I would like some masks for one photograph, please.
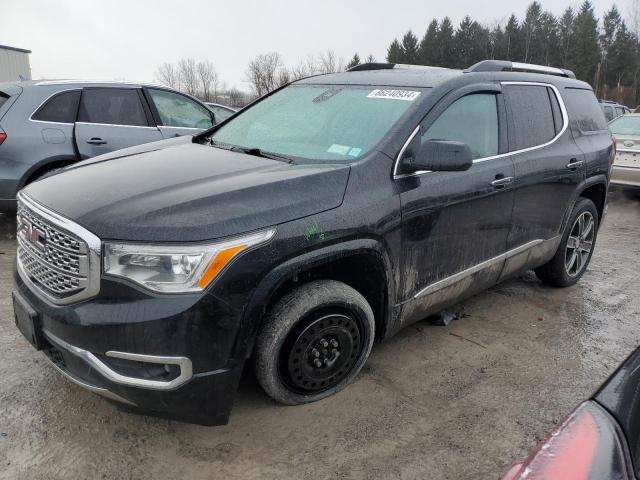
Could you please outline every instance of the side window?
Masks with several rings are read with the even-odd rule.
[[[163,90],[149,89],[149,93],[156,107],[158,114],[163,126],[204,129],[212,127],[212,117],[210,113],[206,108],[187,97],[179,94]]]
[[[148,126],[147,118],[137,89],[105,88],[91,88],[83,90],[78,118],[78,122],[109,124],[131,126]]]
[[[78,108],[78,104],[80,97],[80,90],[73,91],[63,92],[53,96],[32,115],[32,119],[42,121],[64,123],[75,123]]]
[[[534,85],[506,85],[504,91],[507,98],[507,104],[509,139],[509,150],[514,151],[545,144],[554,138],[556,134],[551,102],[547,91],[547,87]]]
[[[609,121],[613,119],[614,118],[614,114],[613,107],[609,106],[605,106],[604,108],[604,112],[607,120]]]
[[[498,116],[496,96],[492,94],[479,93],[465,96],[455,101],[444,111],[422,135],[422,141],[431,140],[448,140],[466,143],[469,147],[475,159],[487,157],[498,154]]]
[[[566,88],[561,92],[568,111],[571,124],[583,132],[600,131],[607,130],[608,126],[603,112],[592,90],[590,89]]]
[[[223,121],[230,117],[234,112],[225,108],[222,108],[217,106],[213,106],[211,107],[215,115],[216,119],[218,123]]]
[[[625,113],[623,108],[621,107],[616,107],[616,116],[620,116],[624,114]]]

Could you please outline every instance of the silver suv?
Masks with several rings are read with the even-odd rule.
[[[17,191],[27,184],[55,170],[80,160],[127,147],[183,135],[192,135],[215,125],[215,115],[199,100],[161,86],[121,82],[64,81],[32,81],[0,83],[0,212],[15,210]]]

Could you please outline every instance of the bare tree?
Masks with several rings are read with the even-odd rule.
[[[156,77],[159,82],[164,85],[175,89],[179,88],[179,76],[177,71],[173,64],[166,62],[160,66],[156,72]]]
[[[329,49],[319,54],[319,67],[320,73],[326,74],[331,73],[339,72],[344,70],[344,59],[337,57],[334,51]]]
[[[369,54],[365,59],[365,63],[375,63],[376,61],[375,57],[371,54]]]
[[[200,94],[200,98],[205,101],[212,101],[217,95],[218,74],[211,61],[207,60],[198,62],[196,66],[198,80],[199,82]]]
[[[246,105],[246,101],[245,94],[237,88],[233,87],[233,88],[229,89],[226,93],[228,97],[230,106],[233,107],[242,107]]]
[[[276,51],[271,53],[261,54],[249,63],[246,73],[248,80],[251,84],[256,95],[261,96],[275,89],[278,85],[278,73],[283,67],[282,57]]]
[[[197,64],[193,58],[188,58],[179,60],[178,67],[181,89],[187,94],[195,96],[198,92],[199,81],[198,78]]]
[[[319,67],[316,62],[315,56],[311,54],[305,60],[301,60],[296,66],[290,69],[292,80],[296,80],[317,74],[319,71]]]

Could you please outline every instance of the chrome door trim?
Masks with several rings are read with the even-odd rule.
[[[557,87],[551,84],[540,82],[514,81],[502,81],[500,85],[515,85],[542,86],[551,88],[554,92],[558,101],[563,119],[563,125],[560,131],[549,141],[543,144],[514,151],[473,160],[473,164],[482,162],[511,156],[547,147],[556,142],[566,131],[569,125],[568,113],[563,99]],[[416,134],[420,127],[419,125],[412,133],[397,156],[394,164],[393,173],[393,180],[409,176],[418,176],[427,173],[433,173],[429,171],[420,171],[407,174],[397,174],[399,163],[406,148]]]
[[[139,126],[133,125],[111,124],[105,123],[87,122],[83,122],[77,121],[76,124],[81,125],[95,125],[99,126],[116,127],[138,128],[149,129],[158,130],[158,127],[154,126]]]
[[[536,239],[492,258],[475,265],[467,269],[440,280],[424,288],[414,295],[412,299],[416,299],[422,296],[431,294],[450,286],[460,281],[465,278],[512,257],[543,243],[543,239]]]
[[[192,378],[193,374],[192,361],[186,357],[159,356],[113,351],[107,351],[106,356],[114,358],[118,358],[135,361],[159,364],[177,365],[180,369],[179,376],[169,381],[151,380],[125,376],[113,370],[92,353],[79,347],[74,346],[59,338],[50,332],[43,329],[43,333],[48,340],[59,347],[75,355],[87,363],[108,380],[115,383],[127,386],[164,391],[173,390],[181,386]]]

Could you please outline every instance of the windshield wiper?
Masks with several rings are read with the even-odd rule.
[[[255,156],[281,161],[288,163],[294,163],[292,158],[283,155],[272,152],[267,151],[254,147],[246,147],[234,146],[229,149],[232,151],[236,151]]]

